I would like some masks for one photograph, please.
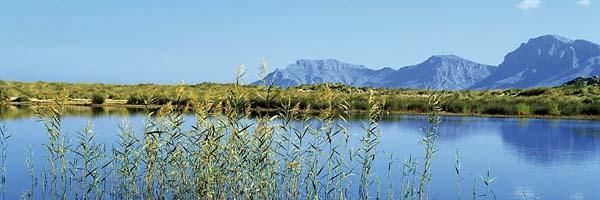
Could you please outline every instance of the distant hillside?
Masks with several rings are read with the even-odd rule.
[[[600,46],[594,43],[583,40],[571,40],[559,36],[547,35],[531,39],[522,45],[514,51],[505,56],[504,61],[499,66],[497,71],[485,79],[470,88],[475,89],[519,88],[543,87],[557,86],[574,79],[578,77],[596,75],[600,74]]]
[[[266,76],[264,80],[258,81],[252,84],[272,83],[281,87],[288,87],[306,84],[339,83],[355,86],[359,86],[395,88],[428,88],[458,90],[468,88],[478,81],[488,76],[494,71],[496,67],[477,63],[464,59],[454,55],[440,55],[433,56],[420,64],[401,68],[397,70],[390,68],[385,68],[377,70],[370,69],[362,65],[350,64],[333,59],[319,60],[300,60],[284,69],[278,69]]]
[[[266,76],[263,81],[258,81],[253,84],[260,84],[265,81],[281,87],[288,87],[306,84],[339,83],[356,86],[372,86],[377,87],[384,77],[392,71],[392,69],[386,68],[379,70],[375,70],[367,68],[365,66],[346,63],[334,59],[318,60],[312,60],[302,59],[282,70],[278,69]]]
[[[454,90],[473,89],[525,88],[558,86],[577,77],[600,75],[600,45],[584,40],[572,40],[554,35],[544,35],[530,40],[505,56],[503,62],[497,67],[478,63],[453,55],[438,55],[432,56],[420,64],[393,69],[387,68],[376,70],[360,65],[345,63],[334,59],[318,60],[300,60],[284,69],[278,69],[268,75],[263,79],[252,84],[260,84],[265,81],[280,87],[288,87],[306,84],[339,83],[355,86],[364,86],[386,88],[413,88],[422,89],[426,88]]]
[[[583,86],[600,86],[600,76],[593,76],[591,77],[579,77],[573,80],[567,82],[562,85],[563,86],[572,86],[576,85]]]
[[[391,74],[389,74],[379,86],[393,88],[423,88],[440,89],[459,90],[468,88],[485,78],[495,71],[497,67],[478,63],[453,55],[443,55],[439,56],[433,56],[421,63],[416,65],[401,68]]]

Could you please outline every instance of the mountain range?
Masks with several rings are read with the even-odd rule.
[[[465,59],[455,55],[435,55],[416,65],[401,67],[395,69],[388,67],[380,69],[372,69],[363,65],[351,64],[333,59],[314,60],[304,59],[299,60],[283,69],[277,69],[253,84],[273,84],[280,87],[290,87],[306,84],[339,83],[361,87],[439,89],[455,90],[480,89],[527,88],[558,86],[577,77],[600,75],[600,45],[584,40],[573,40],[554,35],[546,35],[531,39],[527,42],[522,44],[515,50],[507,54],[501,64],[497,66],[486,65]]]

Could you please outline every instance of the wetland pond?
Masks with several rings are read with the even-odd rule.
[[[460,152],[461,171],[462,175],[461,188],[462,199],[471,199],[473,179],[477,178],[478,191],[484,190],[480,177],[486,175],[488,171],[496,178],[491,186],[498,199],[537,199],[600,199],[600,185],[597,181],[600,176],[600,122],[589,120],[540,119],[444,116],[441,121],[437,149],[432,166],[432,181],[429,193],[430,199],[457,199],[457,179],[454,166],[456,151]],[[27,146],[31,145],[34,152],[34,164],[39,172],[38,164],[45,162],[43,155],[45,151],[43,144],[47,143],[47,134],[43,126],[33,114],[25,108],[3,108],[0,117],[12,136],[8,141],[7,158],[7,199],[16,199],[29,187],[31,180],[26,171],[25,159]],[[421,160],[423,156],[423,145],[419,143],[423,135],[419,130],[426,125],[426,117],[419,115],[389,115],[380,120],[381,142],[377,148],[378,155],[374,165],[376,175],[381,178],[381,191],[385,193],[387,180],[399,181],[402,161],[410,156]],[[143,125],[145,114],[125,109],[101,109],[81,108],[64,117],[63,122],[64,130],[69,134],[73,135],[84,128],[88,120],[92,122],[97,141],[106,144],[108,149],[118,141],[118,126],[126,117],[139,131]],[[365,119],[359,117],[349,120],[351,134],[361,132]],[[393,155],[394,168],[390,177],[386,176],[389,153]],[[193,115],[188,115],[189,121],[193,121]],[[186,126],[191,126],[190,122],[186,122]]]

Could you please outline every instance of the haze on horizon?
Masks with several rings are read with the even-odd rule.
[[[369,1],[321,1],[284,2],[280,1],[224,2],[179,1],[175,2],[126,1],[81,2],[73,1],[13,1],[0,3],[0,80],[124,83],[177,83],[183,80],[189,83],[210,82],[229,82],[233,80],[237,65],[244,63],[248,72],[248,82],[254,80],[261,59],[265,59],[271,68],[282,68],[301,58],[317,59],[332,58],[371,67],[398,67],[416,64],[435,54],[454,54],[480,63],[498,65],[506,54],[531,38],[548,34],[554,34],[574,39],[583,39],[598,43],[600,39],[599,31],[600,9],[594,0],[567,0],[558,2],[545,0],[480,1],[468,0],[458,2],[446,1],[419,2],[381,1],[375,4]]]

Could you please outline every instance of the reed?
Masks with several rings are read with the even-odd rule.
[[[88,122],[88,124],[83,131],[78,132],[77,137],[77,146],[70,151],[74,153],[71,163],[70,173],[74,182],[74,189],[70,191],[74,194],[76,199],[103,199],[103,190],[102,185],[106,180],[107,175],[102,173],[102,170],[108,167],[111,161],[106,160],[107,158],[106,151],[103,145],[95,143],[95,135],[93,131],[91,122]]]
[[[434,155],[437,151],[437,144],[436,144],[439,132],[439,125],[441,122],[441,118],[439,112],[442,110],[440,106],[441,102],[441,96],[433,92],[428,99],[428,107],[432,112],[428,116],[428,126],[422,129],[424,136],[421,142],[424,146],[424,156],[422,170],[419,184],[418,195],[418,199],[420,200],[429,198],[427,193],[430,182],[432,177],[431,170],[432,163]]]
[[[125,120],[119,125],[119,142],[116,148],[113,149],[113,154],[116,174],[115,175],[117,188],[115,196],[116,198],[125,199],[137,199],[141,198],[140,189],[140,181],[138,180],[140,168],[139,164],[141,161],[141,156],[139,140],[135,137],[133,126]]]
[[[380,133],[379,127],[377,123],[381,116],[381,111],[383,107],[383,104],[376,100],[376,98],[372,91],[369,100],[369,121],[362,127],[365,131],[365,135],[361,139],[361,145],[358,156],[361,167],[360,186],[359,191],[359,195],[361,199],[369,199],[369,188],[373,183],[371,179],[373,163],[377,154],[376,152],[376,148],[379,143]]]
[[[386,196],[388,200],[394,199],[394,189],[392,179],[391,180],[392,175],[394,160],[393,154],[390,154],[388,159],[387,168],[387,191]]]
[[[26,152],[25,162],[27,170],[27,173],[30,178],[30,185],[27,191],[23,193],[24,194],[20,197],[23,199],[35,199],[34,193],[35,194],[36,187],[38,184],[38,179],[36,176],[35,172],[34,157],[34,153],[32,148],[30,144],[27,148]]]
[[[490,171],[489,168],[485,176],[482,176],[480,177],[482,181],[486,188],[486,193],[482,196],[484,196],[488,199],[493,199],[495,200],[497,198],[496,195],[493,190],[491,185],[496,179],[496,177],[492,176]]]
[[[461,184],[462,180],[461,171],[460,154],[460,153],[457,148],[455,156],[456,161],[455,166],[455,171],[457,179],[457,199],[460,200],[461,198]]]
[[[417,196],[418,191],[416,189],[416,184],[418,172],[418,166],[419,164],[417,160],[413,159],[412,154],[411,156],[405,160],[404,161],[402,165],[402,175],[400,181],[401,184],[400,189],[401,195],[400,199],[415,199]]]
[[[66,136],[62,131],[62,114],[64,111],[68,95],[66,90],[63,90],[63,95],[48,106],[38,106],[36,112],[38,113],[39,121],[42,122],[46,130],[48,137],[48,142],[45,146],[49,153],[48,161],[50,166],[50,198],[54,199],[58,198],[63,199],[67,199],[67,160],[66,156],[67,152]],[[43,188],[47,188],[46,184]]]
[[[26,160],[27,172],[31,179],[30,188],[21,196],[26,199],[263,199],[429,199],[430,184],[433,176],[431,171],[435,158],[443,108],[447,94],[440,92],[428,92],[427,103],[422,109],[428,111],[427,126],[421,129],[423,136],[420,143],[423,147],[423,157],[410,156],[402,162],[396,161],[393,155],[383,156],[377,149],[383,135],[378,124],[390,102],[397,104],[393,96],[386,92],[328,85],[313,88],[319,95],[318,105],[293,100],[294,96],[278,93],[271,83],[265,83],[250,90],[243,86],[244,70],[241,65],[234,83],[219,98],[207,98],[189,90],[185,84],[176,87],[171,99],[157,108],[150,106],[156,99],[143,99],[147,113],[140,131],[136,131],[134,123],[124,120],[118,127],[118,142],[108,149],[104,144],[98,143],[91,122],[75,134],[74,143],[62,128],[66,101],[69,96],[66,92],[51,104],[37,107],[39,119],[45,127],[48,138],[46,145],[47,155],[46,162],[37,169],[33,162],[33,152],[28,153]],[[353,109],[362,101],[358,96],[367,94],[368,117],[363,123],[361,132],[350,133],[348,118]],[[495,199],[495,194],[491,188],[495,178],[488,174],[479,178],[485,186],[484,197]],[[1,165],[5,167],[7,134],[6,129],[0,128],[0,147],[3,151]],[[457,179],[458,200],[461,196],[461,174],[460,155],[457,149],[455,168]],[[377,174],[374,170],[376,161],[387,157],[387,173]],[[257,112],[251,108],[258,102],[268,108],[275,108],[270,112]],[[473,199],[479,196],[475,179],[473,187]],[[391,179],[396,169],[400,169],[399,180]],[[5,169],[2,180],[3,194],[5,183]],[[321,113],[312,114],[316,105]],[[267,68],[264,62],[260,69]]]
[[[472,200],[476,200],[478,196],[477,189],[477,178],[475,177],[473,177],[472,193]]]
[[[6,179],[7,173],[6,175],[7,154],[7,150],[8,140],[12,136],[8,134],[6,126],[0,122],[0,155],[0,169],[0,186],[2,195],[2,199],[6,198]]]

